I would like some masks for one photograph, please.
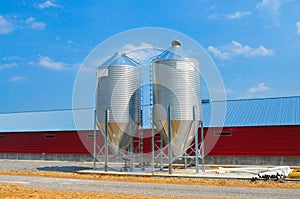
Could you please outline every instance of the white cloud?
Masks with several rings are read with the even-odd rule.
[[[18,66],[18,64],[14,63],[11,63],[7,64],[0,64],[0,71],[5,69],[14,68]]]
[[[46,24],[42,22],[37,22],[35,18],[31,17],[27,19],[26,22],[32,29],[37,30],[44,30],[46,26]]]
[[[219,58],[220,59],[229,59],[235,56],[255,57],[256,56],[269,56],[273,55],[273,50],[269,49],[262,45],[256,48],[253,48],[247,45],[243,45],[240,43],[236,41],[232,41],[231,43],[221,46],[217,47],[211,46],[208,47],[208,51],[212,53],[214,56]]]
[[[0,34],[7,34],[14,31],[15,30],[15,26],[1,15],[0,16]]]
[[[3,57],[4,62],[5,61],[18,60],[22,60],[22,58],[18,56],[12,56],[8,57]]]
[[[67,40],[67,44],[74,45],[75,45],[75,42],[70,40]]]
[[[282,4],[282,0],[263,0],[258,4],[257,5],[257,9],[261,11],[266,17],[270,17],[270,18],[275,25],[278,26],[280,25],[280,21],[279,18],[281,14],[280,12],[280,8]]]
[[[80,68],[82,64],[83,63],[75,63],[77,64],[73,64],[72,67],[76,69]]]
[[[59,71],[67,69],[68,68],[66,68],[68,64],[62,62],[58,62],[53,60],[50,58],[46,56],[39,56],[39,58],[38,65],[39,65],[46,68],[54,70],[58,70]]]
[[[124,45],[119,51],[120,52],[127,53],[133,51],[139,50],[142,49],[147,49],[152,48],[154,47],[150,44],[143,42],[139,45],[129,44]]]
[[[251,14],[251,12],[247,12],[249,11],[245,12],[234,12],[236,13],[226,15],[226,18],[229,19],[239,19],[246,16]]]
[[[298,34],[300,34],[300,21],[296,23],[297,31]]]
[[[139,62],[140,63],[142,63],[146,61],[149,61],[150,58],[157,55],[161,53],[161,51],[159,51],[153,47],[153,45],[144,42],[139,45],[129,44],[124,45],[123,47],[119,49],[119,52],[128,54],[129,57]]]
[[[18,18],[16,15],[13,20],[15,24],[6,19],[1,15],[0,16],[0,34],[7,34],[13,32],[17,29],[21,30],[28,27],[35,30],[43,30],[46,28],[46,24],[42,22],[36,20],[35,18],[31,17],[27,18],[26,20],[22,19],[18,19]]]
[[[28,64],[30,65],[34,65],[36,63],[33,61],[29,61]]]
[[[46,24],[42,22],[34,22],[30,25],[32,29],[37,30],[44,30],[46,26]]]
[[[247,90],[249,91],[247,92],[252,93],[265,92],[270,90],[271,89],[264,84],[266,83],[261,82],[263,83],[259,83],[257,86],[251,87]]]
[[[223,52],[216,47],[212,46],[209,46],[208,49],[209,52],[213,53],[213,55],[221,59],[229,59],[230,57],[230,56],[229,52]]]
[[[208,19],[212,20],[216,20],[219,19],[219,15],[216,13],[210,15],[209,14]]]
[[[12,82],[17,82],[25,80],[27,78],[24,76],[15,76],[13,77],[12,77],[8,80]]]
[[[53,3],[55,2],[51,0],[49,0],[45,1],[45,2],[38,5],[39,8],[41,9],[53,7],[60,8],[61,6],[57,4]]]
[[[218,6],[216,5],[211,5],[205,8],[207,10],[214,10],[218,8]]]

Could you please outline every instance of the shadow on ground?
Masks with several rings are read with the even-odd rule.
[[[53,166],[49,167],[43,167],[37,168],[37,170],[42,171],[47,171],[64,172],[75,172],[81,170],[88,170],[93,169],[92,167],[88,167],[74,166]]]

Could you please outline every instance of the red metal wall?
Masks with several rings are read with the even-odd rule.
[[[26,153],[39,154],[43,153],[48,154],[93,154],[94,142],[93,136],[94,132],[90,130],[84,131],[59,131],[37,132],[18,132],[0,133],[0,153]],[[143,135],[145,136],[144,141],[145,144],[143,148],[145,152],[151,152],[151,136],[150,138],[147,132]],[[104,146],[104,142],[103,135],[97,130],[97,142],[98,146]],[[137,152],[141,151],[138,148],[139,138],[135,136],[134,141],[134,146]],[[158,141],[158,138],[154,139]],[[100,150],[97,148],[97,152]]]
[[[206,151],[207,155],[216,156],[300,156],[300,126],[262,126],[258,127],[227,127],[223,128],[222,132],[232,132],[232,136],[220,136],[217,142],[211,151]],[[207,134],[207,129],[204,130],[207,135],[207,139],[213,138],[215,132],[213,128],[209,132],[209,134]]]
[[[35,153],[58,154],[87,154],[88,152],[82,143],[76,131],[68,131],[66,132],[33,132],[19,133],[21,132],[13,133],[1,133],[0,135],[5,137],[0,139],[0,153],[31,153],[35,154]],[[55,138],[43,138],[48,135],[55,135]]]
[[[247,127],[226,127],[221,130],[217,128],[204,129],[205,135],[205,149],[207,155],[214,156],[300,156],[300,125],[296,126],[281,126]],[[85,154],[92,153],[93,149],[93,131],[80,131],[79,133],[76,131],[59,131],[55,132],[30,132],[22,133],[18,132],[14,133],[0,133],[0,153],[31,153],[66,154]],[[151,130],[144,130],[144,154],[151,151]],[[215,136],[215,132],[231,132],[231,136]],[[97,142],[99,145],[103,145],[103,136],[98,132]],[[45,135],[55,135],[55,138],[45,138]],[[138,144],[138,137],[135,137],[134,142],[136,147]],[[159,137],[155,138],[157,144],[159,144]],[[200,140],[200,130],[199,132],[199,142]],[[139,152],[138,148],[135,152]],[[83,145],[81,140],[85,143]]]

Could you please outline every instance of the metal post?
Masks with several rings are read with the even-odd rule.
[[[95,171],[96,167],[96,110],[94,110],[94,135],[93,140],[94,138],[93,142],[94,146],[93,151],[94,160],[93,158],[93,168]]]
[[[105,114],[105,167],[104,169],[106,173],[108,170],[108,117],[109,111],[110,110],[106,109]]]
[[[162,172],[163,168],[163,141],[161,135],[160,137],[160,169]]]
[[[193,108],[194,129],[195,133],[194,131],[195,135],[195,154],[196,152],[195,156],[196,154],[195,161],[196,173],[199,173],[199,154],[198,139],[198,125],[196,107],[195,105]]]
[[[131,115],[129,110],[129,118],[130,134],[130,147],[129,151],[130,157],[130,171],[133,172],[133,133],[132,124],[132,120]]]
[[[152,129],[152,173],[154,173],[154,149],[155,151],[154,143],[155,139],[154,141],[154,129],[153,116],[153,112],[152,114],[152,123],[151,121]]]
[[[140,165],[142,168],[143,162],[143,112],[141,109],[140,114],[141,114],[141,118],[140,122],[141,124],[140,133],[140,137],[139,135],[140,139],[139,145],[140,147]]]
[[[202,171],[205,172],[205,170],[204,163],[205,165],[204,158],[205,154],[204,153],[204,134],[203,125],[203,121],[201,121],[201,149],[202,163]]]
[[[172,126],[171,121],[171,106],[169,106],[168,109],[168,152],[169,168],[169,174],[172,174],[172,131],[171,124]]]

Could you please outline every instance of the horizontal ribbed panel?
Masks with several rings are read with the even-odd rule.
[[[158,104],[162,106],[165,110],[170,106],[172,107],[172,118],[175,120],[193,120],[193,107],[197,106],[198,111],[196,112],[198,113],[197,117],[200,118],[200,76],[199,61],[194,59],[181,59],[177,60],[174,59],[170,60],[158,61],[153,64],[154,104]],[[154,120],[165,120],[164,115],[158,113],[154,113]]]
[[[53,131],[65,131],[76,130],[76,126],[73,119],[73,114],[80,116],[80,125],[77,126],[78,130],[89,130],[93,129],[93,125],[94,111],[93,109],[80,109],[78,110],[64,110],[50,111],[30,112],[16,113],[0,114],[0,132],[30,132]]]
[[[203,104],[202,109],[203,107],[204,125],[207,126],[215,126],[211,124],[211,106],[226,105],[226,114],[224,126],[262,126],[285,125],[300,125],[300,97],[298,96],[296,97],[286,97],[272,98],[250,99],[231,100],[223,101],[216,101],[209,103]],[[216,113],[215,117],[217,118],[220,111],[216,107]]]

